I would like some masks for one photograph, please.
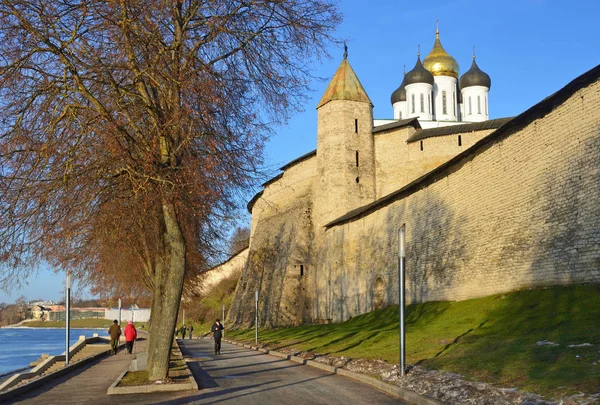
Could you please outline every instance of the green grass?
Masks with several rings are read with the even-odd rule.
[[[186,308],[186,326],[191,323],[194,328],[193,337],[203,336],[209,333],[212,326],[217,318],[222,320],[222,305],[225,305],[227,309],[230,308],[237,283],[239,278],[239,274],[235,274],[222,280],[214,286],[198,301],[194,301],[193,304]],[[181,317],[176,324],[180,328],[182,324]],[[190,335],[186,334],[186,338]]]
[[[561,287],[514,292],[458,302],[434,302],[408,306],[406,312],[406,346],[407,363],[459,373],[477,380],[556,397],[581,391],[590,394],[600,392],[600,285]],[[399,339],[398,306],[393,306],[353,318],[343,323],[267,330],[259,331],[260,343],[326,354],[356,358],[376,358],[399,364]],[[236,331],[229,330],[226,337],[249,342],[254,342],[254,330]],[[560,346],[539,346],[535,343],[544,339]],[[567,347],[588,342],[594,346]]]
[[[149,377],[149,372],[145,370],[140,371],[128,371],[119,382],[118,387],[127,386],[134,386],[147,385],[150,383],[148,379]]]
[[[108,329],[112,324],[114,320],[97,318],[88,318],[84,319],[76,319],[70,321],[70,328],[104,328]],[[25,324],[23,326],[32,327],[37,327],[41,328],[46,327],[61,328],[65,328],[65,321],[33,321]],[[144,322],[133,322],[137,330],[147,330],[148,324]],[[126,323],[125,321],[120,326],[125,327]]]
[[[146,369],[141,371],[128,371],[118,383],[118,387],[127,386],[140,386],[154,384],[154,382],[149,381],[149,373]],[[172,382],[184,382],[186,378],[179,378],[180,374],[184,373],[187,378],[186,370],[187,370],[186,364],[182,357],[174,352],[171,352],[171,357],[169,363],[168,375]],[[172,349],[177,348],[174,345]]]

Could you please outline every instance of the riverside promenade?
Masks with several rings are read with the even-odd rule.
[[[198,391],[170,392],[163,392],[147,394],[107,395],[107,391],[110,386],[124,371],[128,369],[133,356],[128,354],[123,348],[117,355],[109,355],[93,361],[53,380],[41,384],[36,388],[11,399],[0,400],[1,404],[61,405],[124,404],[147,404],[170,403],[174,404],[191,403],[184,398],[197,395]],[[139,340],[134,347],[134,353],[145,351],[146,340]]]
[[[31,391],[3,403],[56,405],[73,404],[202,404],[227,404],[262,405],[269,403],[344,405],[353,403],[401,404],[405,403],[369,386],[335,374],[223,342],[221,355],[213,355],[213,341],[208,339],[179,340],[181,350],[201,390],[144,394],[107,395],[108,388],[130,364],[131,356],[122,351],[117,355],[96,360],[61,377],[43,384]],[[145,351],[145,341],[136,342],[135,352]]]

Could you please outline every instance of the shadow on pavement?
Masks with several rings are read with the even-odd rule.
[[[241,365],[226,367],[212,368],[209,370],[214,371],[225,370],[229,369],[242,368],[249,367],[252,365],[244,364],[246,365]],[[282,359],[278,359],[278,360],[269,361],[258,363],[257,364],[263,365],[277,363],[285,362],[287,360]]]
[[[274,380],[258,384],[250,385],[216,391],[213,390],[196,396],[192,396],[175,400],[166,401],[153,403],[152,405],[178,405],[192,403],[195,401],[210,399],[241,391],[255,388],[270,384],[278,383],[281,380]],[[305,383],[319,379],[330,377],[333,375],[324,375],[287,384],[279,385],[267,388],[263,388],[257,391],[247,392],[221,399],[223,400],[231,400],[244,397],[250,395],[260,395],[260,393],[273,390],[280,389],[284,387],[296,385]]]
[[[275,371],[280,370],[294,368],[302,366],[299,364],[293,364],[286,366],[282,367],[270,368],[262,370],[251,371],[247,372],[243,372],[235,374],[236,377],[247,376],[262,373]],[[232,378],[231,377],[233,376],[222,376],[218,377],[214,377],[214,379]],[[209,369],[208,371],[213,371]]]
[[[32,389],[14,397],[13,401],[20,401],[34,398],[52,389],[81,374],[99,363],[111,355],[106,354],[78,367],[73,368],[61,376],[45,381],[37,383],[36,387]]]

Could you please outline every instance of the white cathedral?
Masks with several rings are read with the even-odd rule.
[[[488,74],[479,69],[474,56],[470,69],[459,78],[459,66],[455,59],[443,49],[439,36],[439,29],[436,29],[436,37],[433,48],[421,63],[419,51],[415,67],[404,75],[402,83],[391,95],[391,102],[394,112],[394,120],[413,118],[417,117],[422,129],[460,124],[485,121],[489,119],[488,106],[488,94],[491,87],[491,80]],[[393,122],[393,120],[375,120],[375,126]]]

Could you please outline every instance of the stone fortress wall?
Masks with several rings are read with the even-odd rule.
[[[235,254],[226,261],[206,271],[202,279],[202,283],[197,286],[197,291],[201,294],[205,294],[226,278],[240,276],[244,268],[248,258],[249,248],[245,248]]]
[[[306,295],[305,277],[300,277],[300,266],[307,266],[310,255],[312,236],[311,212],[312,208],[312,190],[316,168],[316,157],[312,155],[286,169],[283,174],[266,183],[263,191],[253,204],[252,213],[250,250],[245,269],[236,288],[235,297],[227,319],[227,325],[248,324],[253,322],[255,310],[255,291],[260,291],[259,309],[261,316],[261,324],[273,326],[280,324],[293,324],[310,321],[309,304]]]
[[[284,167],[284,172],[266,184],[264,190],[250,203],[252,226],[249,256],[226,323],[236,328],[254,324],[254,291],[259,290],[259,325],[280,326],[314,322],[341,321],[382,306],[397,303],[397,258],[398,230],[403,223],[407,225],[407,301],[412,302],[466,299],[528,287],[600,281],[600,67],[596,67],[550,97],[495,130],[487,129],[426,138],[414,141],[415,127],[404,126],[374,133],[374,152],[376,200],[357,209],[351,208],[332,222],[324,223],[312,213],[335,211],[337,202],[348,201],[347,190],[317,186],[319,165],[317,152]],[[314,207],[325,202],[333,207]]]
[[[405,223],[407,228],[407,302],[465,299],[536,286],[593,282],[600,283],[600,83],[596,82],[578,91],[547,115],[522,124],[522,128],[500,130],[476,150],[459,157],[418,184],[357,216],[330,226],[318,246],[316,254],[316,290],[322,292],[315,302],[313,318],[340,320],[375,309],[382,295],[385,303],[397,303],[398,289],[397,259],[398,229]]]

